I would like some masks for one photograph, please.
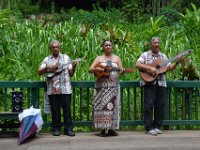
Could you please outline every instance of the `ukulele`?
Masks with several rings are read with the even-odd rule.
[[[188,50],[184,52],[183,52],[176,56],[172,58],[165,61],[161,59],[157,59],[150,64],[144,64],[147,66],[153,67],[157,69],[158,73],[156,76],[152,76],[150,73],[142,71],[140,71],[140,74],[144,81],[147,82],[151,82],[155,81],[157,77],[161,74],[162,74],[166,73],[168,68],[167,65],[170,62],[178,59],[178,56],[182,56],[190,54],[192,51],[193,50]]]
[[[55,72],[50,72],[46,74],[47,78],[52,78],[58,74],[59,74],[64,70],[65,70],[67,65],[79,62],[81,61],[81,58],[77,58],[77,59],[71,61],[65,64],[60,65],[58,64],[57,63],[57,68]]]
[[[95,77],[99,78],[103,76],[109,76],[110,74],[110,72],[114,71],[118,71],[118,72],[122,70],[116,67],[107,66],[103,66],[99,64],[98,64],[94,66],[97,67],[104,69],[105,70],[101,73],[97,73],[93,74],[95,75]],[[129,73],[135,72],[134,71],[134,69],[132,68],[123,68],[125,69],[124,72]]]

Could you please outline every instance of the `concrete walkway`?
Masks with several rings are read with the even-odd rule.
[[[171,130],[169,131],[164,131],[162,135],[154,136],[148,135],[141,131],[119,131],[119,136],[113,137],[101,137],[97,136],[97,132],[78,132],[75,137],[70,137],[63,135],[57,137],[50,135],[52,134],[41,133],[36,137],[29,140],[21,145],[17,145],[17,138],[0,138],[0,150],[200,150],[200,130],[177,130],[173,131]]]

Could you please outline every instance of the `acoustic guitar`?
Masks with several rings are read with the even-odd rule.
[[[122,70],[116,67],[107,66],[103,66],[99,64],[98,64],[94,66],[97,67],[104,69],[105,70],[101,73],[97,73],[93,74],[95,75],[95,77],[99,78],[103,76],[109,76],[110,74],[110,72],[114,71],[118,71],[118,72]],[[123,68],[125,69],[124,72],[126,73],[130,73],[134,72],[134,69],[132,68]]]
[[[47,78],[52,78],[58,74],[59,74],[64,70],[66,69],[67,65],[79,62],[81,61],[81,58],[77,58],[77,59],[71,61],[65,64],[60,65],[58,64],[57,63],[57,68],[55,72],[50,72],[46,74]]]
[[[142,71],[140,71],[140,74],[144,81],[147,82],[151,82],[155,81],[158,76],[167,72],[168,69],[167,64],[170,62],[178,59],[178,56],[182,56],[190,54],[192,51],[193,50],[188,50],[184,52],[183,52],[176,56],[172,58],[165,61],[161,59],[157,59],[150,64],[145,64],[146,66],[153,67],[157,69],[158,73],[156,76],[152,76],[150,73]]]

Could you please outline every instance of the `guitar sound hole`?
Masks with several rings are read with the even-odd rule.
[[[156,69],[160,69],[160,66],[158,65],[157,64]]]

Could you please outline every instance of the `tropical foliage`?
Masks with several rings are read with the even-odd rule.
[[[177,55],[178,53],[187,49],[193,49],[191,56],[193,66],[200,66],[199,42],[200,24],[200,9],[196,8],[195,5],[191,5],[193,9],[187,9],[185,14],[180,14],[181,20],[175,25],[167,26],[163,20],[163,15],[157,18],[151,17],[145,22],[139,25],[126,21],[118,10],[114,9],[111,11],[104,12],[103,10],[95,10],[91,13],[81,10],[69,11],[68,18],[63,18],[61,22],[54,21],[55,14],[41,17],[36,16],[31,19],[13,21],[13,18],[8,16],[5,10],[0,12],[0,20],[1,24],[0,33],[1,31],[0,40],[0,60],[1,68],[0,80],[44,80],[37,75],[38,67],[44,57],[50,54],[49,47],[50,40],[56,39],[60,41],[62,46],[62,52],[68,54],[73,59],[79,57],[83,58],[84,61],[79,64],[75,76],[72,80],[92,80],[95,78],[88,73],[88,68],[96,56],[102,54],[100,45],[103,40],[108,38],[113,40],[114,44],[114,52],[121,57],[125,67],[134,67],[135,63],[141,52],[148,49],[143,44],[149,41],[152,36],[160,36],[162,41],[162,51],[166,53],[170,57]],[[137,72],[133,74],[128,74],[121,78],[123,80],[136,80],[140,78]],[[169,74],[168,79],[182,79],[180,71],[176,70],[177,74]],[[118,13],[118,18],[123,18],[118,21],[113,17]],[[197,67],[195,70],[198,76],[200,71]],[[11,20],[9,22],[5,20]]]

